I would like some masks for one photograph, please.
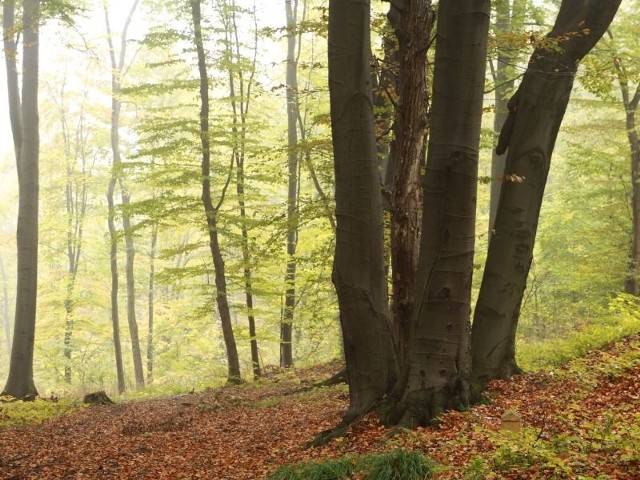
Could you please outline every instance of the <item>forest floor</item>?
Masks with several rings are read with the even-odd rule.
[[[0,428],[0,479],[264,479],[280,466],[300,461],[316,462],[332,458],[404,449],[423,452],[438,464],[433,478],[452,479],[509,478],[589,478],[640,479],[640,335],[633,335],[551,372],[526,374],[509,381],[494,382],[489,390],[490,405],[480,405],[467,412],[444,414],[438,427],[407,431],[382,426],[373,414],[365,417],[353,425],[347,435],[319,448],[304,448],[317,433],[337,425],[349,403],[346,386],[317,388],[301,393],[300,388],[330,377],[340,366],[336,364],[280,374],[253,384],[221,388],[193,394],[80,409],[44,421]],[[499,430],[501,415],[508,407],[521,413],[525,429],[516,435]],[[4,410],[0,403],[0,420]]]

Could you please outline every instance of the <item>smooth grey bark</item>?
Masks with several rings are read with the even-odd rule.
[[[505,173],[496,220],[490,241],[488,256],[475,312],[472,335],[473,376],[479,391],[490,379],[507,378],[519,371],[515,357],[515,337],[522,299],[531,263],[540,210],[554,146],[570,95],[578,63],[593,47],[608,27],[618,8],[621,0],[563,0],[554,26],[542,45],[534,51],[521,84],[508,104],[509,115],[501,131],[497,149],[500,154],[508,149]]]
[[[201,170],[202,176],[202,200],[208,229],[210,249],[215,272],[216,300],[220,317],[228,364],[228,383],[239,383],[241,379],[240,364],[231,319],[227,296],[225,266],[219,242],[217,216],[219,208],[224,198],[224,192],[217,206],[213,205],[211,194],[210,165],[211,153],[210,149],[209,106],[209,84],[203,40],[201,22],[201,9],[200,0],[190,0],[194,32],[193,40],[197,50],[201,105],[200,112],[200,133],[202,156]]]
[[[411,428],[428,424],[444,410],[466,408],[469,403],[470,356],[469,351],[469,323],[475,235],[475,220],[478,162],[490,8],[490,0],[440,0],[438,12],[430,131],[424,187],[422,230],[414,309],[407,361],[394,393],[400,397],[389,420]]]
[[[3,257],[0,253],[0,282],[2,286],[2,297],[1,301],[2,305],[1,313],[2,317],[2,322],[5,338],[8,359],[10,359],[11,351],[11,333],[9,309],[11,301],[9,297],[8,284],[8,278],[5,270]]]
[[[415,278],[419,249],[422,190],[420,172],[424,162],[428,121],[427,114],[429,98],[427,79],[427,55],[434,15],[430,0],[392,0],[389,12],[387,16],[394,29],[398,47],[396,56],[398,63],[395,119],[393,123],[393,138],[390,148],[390,156],[393,160],[393,179],[390,198],[391,228],[392,303],[391,308],[397,350],[402,363],[408,352],[410,325],[415,293]]]
[[[336,244],[332,279],[337,291],[350,395],[350,406],[343,423],[347,423],[370,409],[392,386],[397,373],[387,299],[384,258],[382,208],[372,102],[370,38],[370,0],[329,0],[329,15],[328,59],[330,100],[335,177],[336,221]]]
[[[18,90],[16,34],[14,19],[15,1],[3,1],[3,21],[5,57],[7,67],[10,116],[14,142],[19,188],[17,231],[17,280],[14,328],[8,379],[2,393],[20,399],[33,397],[38,394],[33,377],[33,364],[36,318],[38,263],[39,164],[39,119],[38,104],[39,36],[40,4],[38,0],[24,0],[22,24],[23,39],[22,72],[22,99]]]
[[[293,354],[292,337],[294,317],[296,302],[296,280],[297,262],[295,257],[298,240],[298,212],[299,188],[298,184],[299,170],[298,126],[297,125],[299,105],[298,98],[298,80],[297,76],[299,49],[297,42],[299,36],[297,32],[297,18],[298,0],[285,0],[287,39],[286,90],[287,113],[288,171],[287,216],[287,226],[286,245],[287,257],[285,279],[285,295],[283,317],[281,324],[280,341],[280,366],[287,369],[293,365]]]
[[[128,211],[131,195],[124,187],[120,170],[122,163],[120,151],[120,115],[122,104],[120,98],[122,77],[125,73],[125,65],[128,28],[140,0],[134,0],[127,16],[120,38],[120,49],[117,59],[110,25],[107,4],[104,4],[105,21],[111,64],[111,94],[112,100],[111,123],[111,144],[113,161],[112,172],[116,177],[121,189],[122,219],[125,242],[126,258],[126,265],[125,269],[127,298],[127,315],[132,351],[136,388],[143,388],[145,384],[142,358],[136,314],[135,303],[136,299],[134,270],[135,258],[135,248],[131,228],[132,228],[130,215]]]

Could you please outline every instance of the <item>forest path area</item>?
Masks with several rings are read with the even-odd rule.
[[[373,414],[356,422],[346,436],[319,448],[303,448],[319,432],[337,424],[349,403],[346,386],[318,388],[301,393],[299,388],[329,377],[339,366],[334,364],[303,371],[293,371],[253,384],[214,389],[200,393],[91,407],[36,424],[0,428],[0,479],[254,479],[265,478],[283,464],[402,449],[427,453],[438,465],[434,478],[591,478],[640,479],[640,333],[605,347],[552,372],[524,374],[511,381],[494,382],[488,392],[491,402],[462,413],[454,412],[443,416],[438,427],[413,431],[398,430],[381,425]],[[522,415],[524,430],[513,435],[500,430],[500,418],[505,409],[514,409]]]

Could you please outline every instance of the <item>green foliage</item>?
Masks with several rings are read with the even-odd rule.
[[[31,424],[35,424],[84,408],[84,404],[75,401],[64,399],[56,400],[36,398],[33,402],[17,401],[9,397],[0,397],[0,427],[4,427]]]
[[[630,334],[640,331],[640,309],[629,303],[629,295],[619,294],[610,304],[610,314],[600,319],[598,323],[589,324],[582,329],[574,332],[563,338],[555,338],[539,342],[529,342],[519,344],[517,349],[519,365],[526,370],[548,370],[559,367],[569,361],[583,356],[590,351],[596,349],[620,339]],[[633,304],[637,302],[634,298]]]
[[[347,457],[335,460],[330,460],[319,463],[303,463],[282,467],[269,477],[272,480],[339,480],[351,478],[356,478],[364,480],[422,480],[430,478],[435,467],[435,463],[421,453],[401,450],[357,457]]]

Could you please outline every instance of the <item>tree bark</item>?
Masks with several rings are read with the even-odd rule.
[[[393,182],[391,188],[391,254],[392,276],[392,315],[399,359],[402,363],[408,353],[409,333],[415,293],[415,278],[419,249],[420,230],[419,226],[422,195],[420,171],[424,163],[428,118],[427,53],[434,16],[430,0],[392,0],[388,15],[398,42],[398,67],[396,111],[393,126],[394,135],[390,149],[390,156],[393,160]]]
[[[389,420],[412,428],[428,424],[444,410],[465,408],[469,404],[468,387],[470,371],[469,340],[469,319],[475,233],[475,216],[479,145],[490,8],[489,0],[441,0],[439,5],[434,72],[433,98],[424,194],[421,245],[416,294],[408,359],[395,392],[400,398]]]
[[[136,388],[144,388],[144,375],[138,328],[135,307],[135,279],[134,275],[135,249],[131,229],[131,219],[127,208],[130,202],[130,193],[124,188],[120,170],[122,162],[120,152],[120,138],[119,134],[121,105],[120,97],[122,75],[124,74],[128,28],[140,0],[134,0],[127,17],[120,39],[120,49],[118,59],[116,56],[109,19],[107,3],[104,6],[105,20],[111,63],[112,102],[111,121],[111,144],[113,160],[113,173],[116,177],[121,189],[121,198],[123,209],[122,218],[126,252],[126,262],[127,316],[132,350]]]
[[[285,300],[280,339],[280,366],[287,369],[293,365],[292,335],[296,300],[296,278],[297,262],[295,257],[298,239],[298,195],[299,191],[298,182],[299,173],[298,148],[298,128],[297,123],[299,106],[298,101],[297,56],[297,13],[298,1],[285,0],[287,28],[286,94],[288,127],[287,131],[288,151],[287,235],[286,240],[287,260],[285,278]]]
[[[632,93],[629,76],[621,58],[615,56],[613,61],[622,97],[622,101],[625,113],[625,124],[630,153],[630,173],[632,189],[631,205],[632,221],[632,238],[629,262],[630,270],[625,283],[625,292],[636,296],[640,295],[640,175],[640,140],[636,116],[640,99],[640,84],[636,86],[635,92]]]
[[[201,104],[200,115],[200,134],[202,153],[201,171],[202,175],[202,200],[208,229],[210,249],[215,271],[216,300],[220,316],[223,335],[228,361],[228,382],[237,383],[241,381],[240,365],[233,330],[228,302],[225,271],[225,266],[219,243],[217,219],[218,209],[213,204],[211,194],[210,167],[209,110],[209,84],[203,40],[201,22],[201,9],[200,0],[191,0],[192,17],[194,30],[194,43],[197,49]]]
[[[23,0],[23,43],[22,100],[17,88],[16,54],[14,24],[14,1],[8,1],[3,4],[5,48],[5,57],[7,62],[10,114],[14,141],[21,143],[15,144],[19,189],[17,233],[17,279],[15,321],[8,380],[2,393],[17,398],[33,397],[38,394],[33,377],[33,363],[36,317],[38,263],[39,160],[38,68],[39,64],[39,33],[40,5],[38,0]]]
[[[384,261],[382,207],[372,106],[370,38],[370,0],[329,0],[329,84],[335,176],[336,214],[336,244],[332,279],[337,291],[350,395],[350,405],[345,421],[356,418],[370,409],[391,387],[396,377],[396,366],[387,301]]]
[[[157,223],[154,223],[152,227],[150,244],[149,263],[148,300],[148,325],[147,348],[147,384],[152,384],[154,377],[154,362],[155,358],[154,341],[155,302],[155,276],[157,249],[158,232],[159,228]]]
[[[519,371],[515,357],[515,337],[522,298],[533,255],[533,249],[543,195],[555,142],[569,99],[578,62],[588,53],[605,31],[617,11],[621,0],[563,0],[555,25],[541,46],[534,51],[522,82],[508,104],[509,115],[501,131],[497,149],[499,154],[508,149],[503,185],[473,323],[472,342],[473,376],[479,390],[491,379],[506,378]]]
[[[254,380],[261,376],[260,360],[257,339],[254,303],[252,260],[248,222],[246,211],[245,182],[245,167],[247,132],[247,118],[249,111],[250,95],[256,68],[258,36],[257,25],[254,25],[254,55],[249,74],[249,78],[245,80],[243,61],[240,52],[240,44],[235,14],[236,4],[232,2],[229,10],[221,13],[225,28],[227,51],[228,56],[231,62],[228,70],[231,105],[233,114],[232,125],[232,131],[233,145],[232,154],[236,169],[236,186],[237,200],[240,217],[241,243],[243,266],[243,280],[249,330],[252,367]],[[235,66],[231,60],[235,58]],[[236,92],[236,78],[238,85]]]
[[[10,300],[8,290],[8,278],[5,269],[2,256],[0,253],[0,281],[2,285],[2,310],[1,310],[3,330],[4,330],[7,353],[7,359],[10,359],[11,353],[11,334],[9,310]]]
[[[494,99],[495,105],[493,127],[495,137],[491,165],[491,181],[489,219],[489,239],[493,229],[502,183],[504,178],[505,154],[498,154],[495,149],[497,145],[498,135],[508,116],[508,99],[515,86],[515,80],[510,73],[512,66],[516,63],[518,55],[513,53],[515,48],[511,46],[504,46],[498,43],[498,51],[494,73]],[[495,34],[498,39],[502,36],[519,28],[522,20],[525,1],[498,0],[494,2],[496,19],[494,27]],[[514,25],[518,22],[518,28]]]

